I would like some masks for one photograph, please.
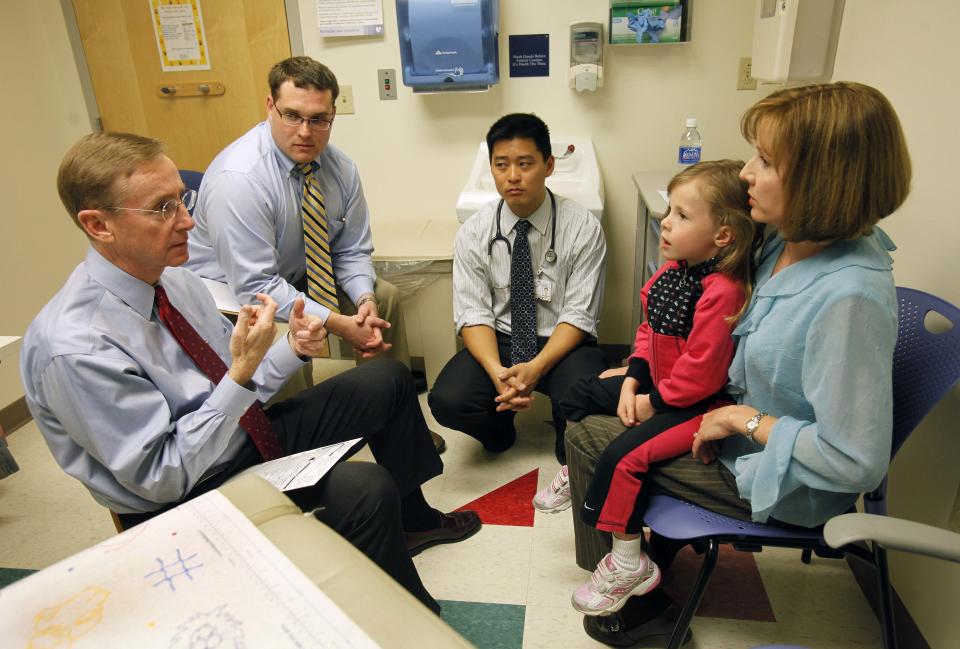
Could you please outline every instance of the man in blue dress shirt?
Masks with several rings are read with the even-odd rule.
[[[241,304],[251,302],[257,293],[269,294],[278,304],[277,317],[287,320],[296,297],[306,291],[306,313],[319,317],[328,331],[349,342],[358,358],[367,359],[381,354],[399,360],[409,367],[409,355],[396,286],[375,277],[372,262],[373,246],[369,213],[356,164],[339,149],[329,144],[340,86],[332,70],[309,57],[301,56],[280,61],[269,73],[270,94],[266,101],[266,119],[223,150],[205,171],[195,215],[197,227],[189,235],[190,259],[186,266],[206,278],[226,283]],[[318,263],[332,267],[328,295],[316,295],[317,286],[308,286],[308,263],[305,255],[303,205],[305,175],[301,165],[310,164],[325,212],[319,227],[325,240],[315,243],[328,257]],[[438,450],[443,450],[443,438],[433,435]]]
[[[379,465],[355,462],[337,465],[318,485],[289,493],[293,501],[342,534],[428,606],[437,608],[422,584],[409,557],[434,544],[459,541],[478,530],[481,523],[474,512],[443,514],[427,505],[420,486],[443,469],[429,436],[408,370],[395,360],[379,360],[342,374],[267,409],[260,407],[322,347],[326,333],[319,318],[306,312],[302,299],[295,299],[289,314],[289,333],[275,342],[277,302],[263,293],[241,310],[235,327],[221,315],[199,277],[180,266],[188,259],[187,233],[194,225],[189,211],[196,193],[185,191],[174,163],[164,155],[161,142],[135,135],[99,133],[86,136],[73,146],[60,165],[58,187],[63,204],[91,243],[86,257],[30,326],[24,338],[20,367],[27,403],[58,464],[87,487],[98,502],[118,512],[127,527],[221,484],[228,478],[268,457],[298,452],[363,436]]]

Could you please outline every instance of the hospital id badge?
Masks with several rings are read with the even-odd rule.
[[[552,295],[552,284],[547,280],[537,278],[534,283],[534,293],[537,300],[547,302],[551,301]]]

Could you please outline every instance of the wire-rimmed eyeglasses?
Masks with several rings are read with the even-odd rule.
[[[311,131],[326,131],[331,129],[333,120],[319,117],[305,118],[294,112],[289,112],[281,111],[274,103],[274,107],[280,117],[281,122],[285,125],[299,128],[302,123],[306,123]]]
[[[185,207],[189,213],[195,205],[197,196],[197,190],[190,189],[184,192],[180,199],[172,199],[167,201],[158,209],[129,208],[121,207],[107,207],[103,209],[114,210],[143,212],[159,214],[161,220],[165,221],[176,216],[181,205]]]

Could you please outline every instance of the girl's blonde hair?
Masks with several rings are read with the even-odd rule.
[[[744,165],[743,161],[726,159],[701,162],[683,170],[673,177],[667,187],[668,194],[683,183],[696,182],[700,196],[708,204],[711,216],[718,227],[729,227],[734,239],[720,251],[717,270],[743,283],[745,290],[745,304],[739,312],[728,317],[727,322],[735,322],[745,310],[752,292],[754,254],[760,238],[755,234],[758,230],[750,216],[747,189],[747,183],[739,178],[739,174]]]

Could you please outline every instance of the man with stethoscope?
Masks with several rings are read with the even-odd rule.
[[[576,378],[601,372],[606,368],[603,352],[595,345],[604,284],[605,241],[601,225],[584,207],[547,189],[545,182],[554,170],[548,127],[533,114],[509,114],[496,121],[487,134],[492,173],[501,199],[489,203],[459,228],[454,254],[454,319],[465,346],[444,367],[429,396],[429,404],[437,422],[478,439],[489,452],[503,452],[515,443],[514,414],[531,406],[534,390],[552,396],[557,459],[565,464],[563,437],[565,424],[556,403]]]

